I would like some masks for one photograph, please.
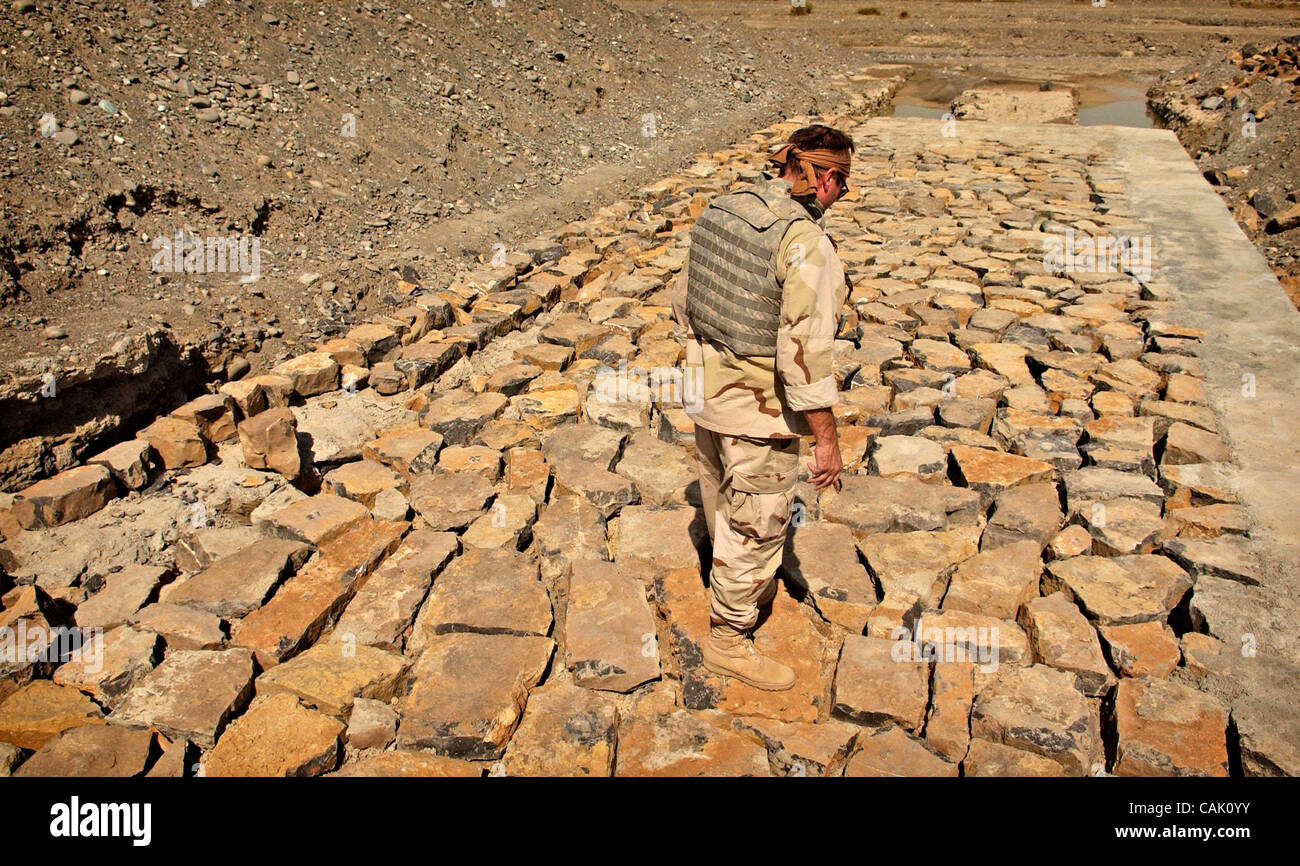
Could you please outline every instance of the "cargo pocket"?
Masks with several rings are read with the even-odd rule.
[[[800,449],[799,439],[768,440],[752,439],[740,439],[737,446],[740,451],[740,459],[735,461],[736,467],[730,479],[730,486],[741,491],[764,494],[788,492],[792,490],[797,480]]]
[[[732,487],[727,492],[728,508],[727,521],[732,531],[761,543],[775,539],[782,535],[790,519],[793,500],[793,488],[775,493],[757,493],[739,490]]]

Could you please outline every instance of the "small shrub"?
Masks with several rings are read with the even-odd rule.
[[[860,7],[856,10],[858,15],[871,16],[879,16],[882,14],[877,7],[872,6],[870,7]]]

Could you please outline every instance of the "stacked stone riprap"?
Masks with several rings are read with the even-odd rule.
[[[1196,353],[1200,333],[1177,326],[1159,284],[1130,275],[1044,267],[1045,247],[1066,234],[1143,236],[1103,157],[1011,138],[894,140],[851,116],[832,118],[858,141],[851,193],[827,217],[852,283],[836,345],[844,488],[819,494],[803,481],[781,589],[755,643],[797,672],[792,690],[766,693],[706,671],[699,650],[707,634],[706,535],[694,478],[693,428],[667,373],[683,361],[668,302],[694,219],[712,196],[757,176],[767,149],[803,123],[783,122],[489,265],[254,379],[232,383],[152,426],[148,434],[14,499],[13,588],[5,596],[0,622],[58,625],[68,613],[103,625],[103,673],[74,662],[6,665],[0,685],[0,759],[78,772],[71,729],[156,730],[166,754],[150,772],[289,775],[671,774],[932,775],[1228,774],[1228,709],[1194,685],[1231,647],[1216,638],[1216,582],[1259,580]],[[125,735],[80,735],[139,771],[141,743]],[[127,540],[41,561],[75,531]],[[177,474],[171,488],[138,491],[149,454]]]

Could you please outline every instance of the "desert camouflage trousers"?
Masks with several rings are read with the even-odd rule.
[[[696,424],[695,439],[702,504],[713,545],[710,585],[711,594],[710,621],[742,630],[754,627],[758,616],[757,601],[774,578],[780,564],[792,511],[794,486],[798,477],[799,438],[769,439],[740,437],[714,432]]]

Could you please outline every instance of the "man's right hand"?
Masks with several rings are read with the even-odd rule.
[[[815,447],[816,462],[807,464],[811,473],[810,482],[814,484],[815,489],[820,490],[838,483],[843,464],[837,438],[823,439],[818,440]]]
[[[833,411],[829,408],[805,411],[805,416],[816,438],[815,453],[815,463],[809,463],[808,468],[811,474],[810,480],[818,491],[838,482],[843,467]]]

